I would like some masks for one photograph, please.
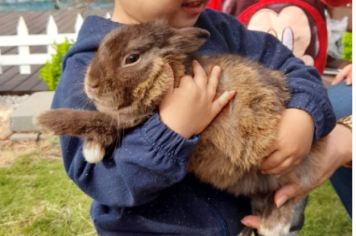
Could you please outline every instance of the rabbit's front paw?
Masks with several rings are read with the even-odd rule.
[[[52,110],[41,113],[33,118],[33,123],[38,130],[45,134],[52,135],[58,135],[59,132],[57,131],[61,130],[61,124],[62,120],[58,120],[57,117],[57,111],[53,110]]]
[[[105,154],[105,149],[100,143],[93,141],[86,141],[83,147],[83,154],[85,158],[88,163],[95,163],[100,162],[103,158]]]

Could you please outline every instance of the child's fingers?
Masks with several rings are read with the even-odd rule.
[[[347,70],[343,70],[339,72],[334,78],[332,82],[332,85],[334,85],[338,83],[339,83],[344,80],[346,75],[347,75],[348,71]]]
[[[349,75],[346,79],[346,85],[348,86],[352,85],[352,74],[350,77]]]
[[[288,172],[292,166],[294,166],[295,161],[294,160],[294,159],[290,157],[286,159],[280,164],[276,167],[271,169],[265,170],[264,171],[268,174],[277,175],[277,177],[278,177]]]
[[[267,171],[277,167],[278,166],[286,159],[285,156],[285,154],[279,150],[278,150],[274,152],[269,156],[268,156],[266,160],[263,161],[261,166],[260,168],[263,174],[264,173],[270,173]]]
[[[228,91],[224,92],[221,96],[214,101],[212,105],[212,111],[214,118],[222,109],[222,108],[226,106],[231,99],[235,96],[236,92],[237,91],[231,90],[233,91]]]
[[[214,66],[211,72],[211,74],[208,83],[208,93],[209,95],[212,99],[213,100],[216,94],[217,89],[219,81],[221,70],[221,68],[217,66]]]
[[[201,88],[206,88],[208,81],[207,76],[205,71],[198,61],[194,60],[193,59],[192,66],[193,70],[194,78],[195,83]]]

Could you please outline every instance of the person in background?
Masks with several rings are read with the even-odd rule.
[[[209,3],[208,7],[228,14],[234,16],[242,22],[246,28],[250,30],[266,32],[276,37],[300,59],[307,65],[315,66],[318,71],[322,74],[325,68],[327,57],[327,29],[325,11],[327,7],[337,7],[353,2],[350,0],[309,0],[295,1],[277,0],[273,1],[245,0],[213,0]],[[328,90],[328,94],[335,112],[337,119],[348,117],[352,114],[352,65],[350,64],[343,68],[340,72],[333,80]],[[330,180],[349,215],[352,217],[352,170],[348,164],[336,169],[334,164],[324,168],[323,181],[315,183],[315,187],[319,186],[322,182],[327,180],[333,172]],[[341,145],[346,143],[351,145],[352,136],[346,133],[345,128],[338,125],[334,132],[335,137],[334,142],[329,145],[342,147],[346,154],[346,159],[351,160],[350,151],[351,146]],[[299,192],[297,186],[288,186],[276,194],[276,204],[281,196],[282,198],[279,204],[296,195]],[[290,234],[295,236],[302,226],[303,217],[302,213],[305,207],[306,201],[301,201],[296,209],[294,226],[295,232]],[[262,169],[269,168],[271,163],[268,158],[262,166]],[[278,174],[276,171],[267,171],[267,173]],[[306,194],[304,193],[296,197],[299,199]],[[244,221],[248,224],[249,218]],[[340,159],[345,159],[341,154]],[[339,140],[343,140],[342,144]]]

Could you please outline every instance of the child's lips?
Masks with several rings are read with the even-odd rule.
[[[186,2],[182,4],[182,10],[189,14],[194,15],[200,14],[204,9],[203,2],[201,1],[189,1],[191,2]]]

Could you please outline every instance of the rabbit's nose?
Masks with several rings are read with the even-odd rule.
[[[99,87],[99,80],[90,80],[88,83],[88,84],[91,89],[95,89]]]

